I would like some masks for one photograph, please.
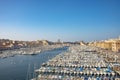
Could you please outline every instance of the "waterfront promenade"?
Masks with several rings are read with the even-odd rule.
[[[64,53],[60,53],[62,54],[58,55],[52,59],[42,65],[40,69],[34,71],[36,72],[38,76],[32,80],[120,80],[120,76],[114,69],[113,71],[114,65],[115,64],[120,64],[118,63],[112,63],[104,61],[109,57],[105,57],[104,55],[100,54],[100,49],[96,47],[82,46],[72,46]]]

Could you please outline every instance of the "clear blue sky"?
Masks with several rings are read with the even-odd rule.
[[[84,40],[86,41],[99,40],[118,37],[120,34],[120,0],[0,0],[0,38],[7,38],[17,40],[37,40],[46,39],[52,41],[56,41],[60,39],[64,41],[77,41]]]

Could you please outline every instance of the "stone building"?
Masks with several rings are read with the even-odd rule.
[[[89,45],[89,46],[93,46],[102,48],[107,50],[111,50],[115,52],[120,52],[120,39],[109,39],[111,40],[98,41],[94,42],[90,42]]]
[[[120,40],[114,40],[112,44],[112,51],[119,52],[120,52]]]

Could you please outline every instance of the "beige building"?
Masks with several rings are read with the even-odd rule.
[[[81,41],[80,44],[81,45],[86,45],[85,42]]]
[[[100,41],[89,43],[90,46],[100,47],[101,48],[114,51],[115,52],[120,52],[120,39],[109,39],[111,40]]]
[[[112,44],[112,51],[119,52],[120,52],[120,40],[114,40]]]
[[[48,41],[46,40],[42,40],[42,44],[45,45],[49,45]]]

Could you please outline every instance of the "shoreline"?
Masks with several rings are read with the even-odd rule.
[[[48,45],[46,46],[32,47],[28,48],[27,46],[27,48],[23,48],[10,50],[2,51],[2,53],[0,53],[0,58],[3,58],[12,57],[16,55],[36,55],[41,53],[42,52],[51,50],[59,48],[66,47],[62,45]]]

